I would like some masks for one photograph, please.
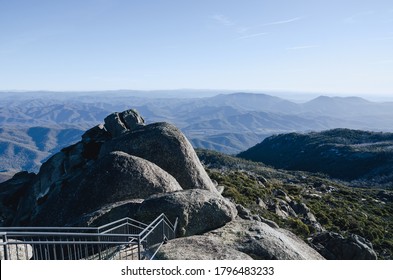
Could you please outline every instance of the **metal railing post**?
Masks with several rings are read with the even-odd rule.
[[[3,234],[2,235],[3,240],[4,244],[3,246],[4,254],[4,260],[9,260],[8,244],[6,243],[8,242],[7,238],[7,234],[5,233]]]
[[[99,260],[102,260],[101,253],[101,239],[99,235],[98,238],[98,256]],[[99,227],[97,230],[97,234],[100,234],[100,230]]]
[[[178,223],[178,218],[177,216],[174,224],[173,227],[173,238],[176,238],[176,234]]]
[[[162,231],[163,237],[162,235],[162,240],[165,241],[165,226],[164,217],[161,222],[162,224]]]
[[[141,247],[140,234],[138,237],[138,260],[141,260]]]

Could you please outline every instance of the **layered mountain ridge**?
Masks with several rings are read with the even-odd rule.
[[[162,97],[169,92],[155,92],[154,97],[144,97],[148,93],[128,91],[114,91],[114,92],[80,93],[57,93],[53,92],[19,93],[0,93],[0,158],[0,176],[15,171],[22,170],[37,171],[41,163],[52,153],[76,141],[83,131],[99,123],[113,111],[123,111],[132,106],[144,116],[147,123],[166,121],[175,124],[190,140],[194,147],[211,149],[231,154],[236,154],[249,148],[274,134],[296,132],[319,131],[336,128],[345,128],[380,131],[392,131],[391,122],[393,115],[393,103],[377,103],[354,97],[330,97],[322,96],[304,103],[296,103],[280,98],[264,94],[240,93],[214,95],[214,92],[198,92],[201,98],[190,97],[190,92],[186,91],[173,92],[170,98]],[[28,134],[31,128],[53,131],[47,134],[58,134],[58,140]],[[19,158],[26,158],[26,162],[10,164],[10,158],[17,153]],[[69,129],[75,134],[71,137],[63,137],[59,130]],[[12,138],[10,132],[18,135]],[[44,154],[41,148],[46,147]]]

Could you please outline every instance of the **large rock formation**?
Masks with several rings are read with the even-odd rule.
[[[148,160],[154,163],[166,171],[174,177],[184,189],[204,189],[216,192],[216,189],[204,170],[196,154],[191,145],[184,135],[173,125],[166,123],[154,123],[122,135],[104,143],[101,148],[99,157],[101,157],[112,151],[122,151],[132,155],[135,155]]]
[[[6,216],[3,225],[60,225],[73,224],[80,220],[80,216],[97,211],[102,207],[121,201],[146,198],[153,194],[176,191],[184,189],[204,189],[218,194],[213,184],[203,168],[192,147],[183,134],[175,127],[166,123],[145,125],[142,117],[134,109],[119,113],[114,113],[105,118],[105,123],[92,128],[83,135],[81,141],[64,149],[47,160],[42,166],[37,176],[30,178],[24,185],[29,186],[25,195],[18,198],[14,211],[4,211]]]

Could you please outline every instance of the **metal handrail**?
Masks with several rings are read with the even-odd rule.
[[[98,228],[92,227],[0,227],[0,231],[1,230],[7,229],[7,231],[11,230],[15,231],[20,230],[27,230],[32,229],[32,230],[36,229],[45,230],[45,231],[50,230],[56,231],[57,230],[94,230]]]
[[[112,225],[120,222],[125,221],[129,222],[129,221],[137,223],[145,226],[146,228],[148,225],[144,223],[133,219],[128,217],[125,217],[125,218],[109,223],[96,228],[96,229],[100,231],[102,229],[106,227],[108,227]]]
[[[175,238],[178,219],[172,224],[165,214],[161,214],[149,225],[127,217],[98,227],[16,227],[0,228],[0,258],[7,259],[12,258],[11,252],[13,248],[17,259],[23,258],[27,259],[31,258],[36,259],[90,259],[93,257],[99,259],[122,258],[122,254],[128,257],[141,259],[146,258],[152,259],[164,242],[169,239]],[[21,250],[25,256],[19,257]]]
[[[148,226],[148,225],[142,222],[133,219],[128,217],[126,217],[119,220],[114,221],[110,223],[97,227],[46,227],[0,227],[0,230],[7,229],[7,231],[13,231],[22,230],[24,231],[28,229],[32,229],[32,230],[36,229],[45,230],[45,231],[50,230],[56,231],[57,230],[84,230],[95,231],[100,230],[103,228],[108,227],[114,224],[124,221],[137,223],[146,227]]]
[[[0,233],[0,236],[5,234],[8,236],[16,236],[14,237],[21,236],[72,236],[93,237],[103,236],[103,235],[107,237],[121,237],[134,236],[138,236],[138,234],[117,234],[97,233],[90,233],[62,232],[42,232],[36,231],[38,232],[10,232]]]
[[[157,217],[154,221],[150,223],[150,225],[145,228],[140,234],[140,235],[144,235],[149,229],[149,228],[153,227],[153,225],[157,223],[161,220],[165,220],[172,229],[174,230],[175,228],[174,226],[165,215],[165,214],[162,213],[161,215]],[[176,226],[177,224],[177,217],[176,219]]]
[[[140,235],[144,235],[147,231],[148,232],[149,229],[160,220],[162,220],[162,215],[164,214],[162,214],[159,216],[144,229],[140,234]]]

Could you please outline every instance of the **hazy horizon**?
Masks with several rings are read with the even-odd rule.
[[[0,29],[2,33],[2,43],[0,47],[0,84],[3,89],[26,90],[48,89],[52,91],[126,89],[130,88],[144,90],[155,89],[194,88],[227,89],[234,91],[241,89],[252,89],[265,92],[307,92],[323,94],[386,97],[393,97],[393,53],[393,34],[391,28],[393,20],[393,3],[387,0],[365,1],[327,1],[251,0],[246,2],[233,0],[197,1],[162,1],[88,0],[84,1],[68,0],[51,1],[47,0],[33,1],[18,0],[14,1],[0,1]]]
[[[150,96],[148,94],[161,93],[163,98],[182,98],[181,93],[185,93],[184,98],[202,98],[215,96],[219,94],[245,93],[258,94],[265,94],[289,100],[298,103],[306,102],[321,96],[336,97],[346,98],[349,97],[359,97],[374,102],[393,102],[393,95],[360,94],[352,93],[340,93],[318,92],[306,92],[284,91],[259,90],[241,89],[228,90],[228,89],[180,89],[153,89],[149,90],[131,89],[115,89],[93,90],[13,90],[15,89],[7,90],[0,90],[0,94],[13,93],[24,93],[28,94],[37,92],[51,94],[55,93],[74,94],[98,94],[108,92],[131,93],[128,95],[132,96],[132,93],[139,93],[136,95],[146,94],[145,98]],[[154,94],[149,97],[156,97]],[[164,95],[169,93],[171,95]]]

